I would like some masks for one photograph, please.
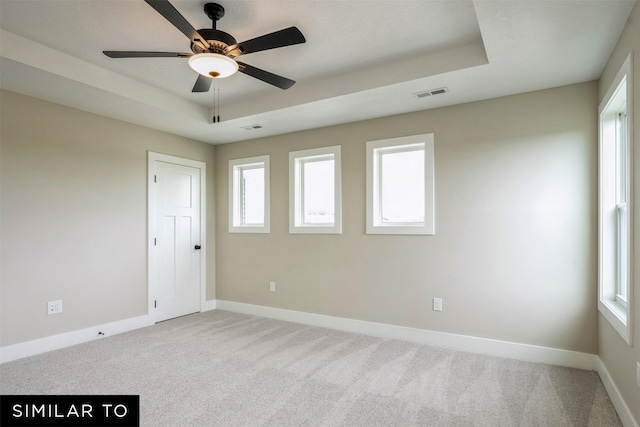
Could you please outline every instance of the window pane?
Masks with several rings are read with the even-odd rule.
[[[424,158],[424,150],[414,150],[410,151],[380,153],[380,201],[381,223],[423,223],[425,218]]]
[[[329,160],[313,161],[302,162],[302,190],[303,197],[302,204],[303,224],[333,224],[335,221],[335,209],[334,204],[335,198],[334,159]]]
[[[617,260],[618,264],[617,267],[618,273],[616,291],[616,295],[625,302],[627,301],[627,286],[628,280],[627,276],[628,266],[628,221],[627,208],[626,204],[621,204],[617,206]]]
[[[256,224],[264,224],[264,167],[256,167],[258,168],[242,169],[241,172],[241,223],[245,225]]]
[[[627,174],[627,140],[626,136],[627,122],[626,105],[622,111],[618,112],[616,119],[616,173],[617,203],[623,203],[627,201],[627,183],[628,179]]]

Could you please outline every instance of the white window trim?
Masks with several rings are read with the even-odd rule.
[[[270,233],[270,155],[265,155],[255,157],[231,160],[229,162],[229,233]],[[255,165],[264,165],[264,223],[260,225],[243,225],[239,223],[238,216],[240,211],[239,198],[236,198],[236,193],[240,188],[236,188],[235,175],[238,168]]]
[[[428,235],[435,235],[435,222],[434,187],[435,183],[434,170],[434,134],[430,133],[380,140],[368,141],[366,145],[366,195],[367,199],[366,214],[366,234]],[[382,148],[389,148],[414,145],[417,144],[424,144],[425,178],[424,186],[425,196],[425,221],[421,224],[386,224],[377,219],[379,215],[379,186],[374,180],[375,160],[375,150]]]
[[[313,149],[296,151],[289,153],[289,232],[292,234],[342,234],[341,183],[341,146],[332,146]],[[298,185],[299,179],[299,164],[306,159],[327,157],[332,156],[334,163],[334,223],[325,225],[317,224],[311,225],[303,224],[300,220],[301,214],[302,216],[300,202],[302,199],[301,190]]]
[[[598,221],[599,244],[598,253],[598,309],[603,316],[629,345],[632,345],[633,305],[634,298],[633,293],[633,217],[632,183],[633,123],[633,107],[632,56],[630,53],[608,89],[599,107],[599,184]],[[603,247],[610,238],[610,233],[618,233],[617,227],[607,226],[604,210],[604,201],[606,191],[604,179],[604,136],[605,132],[603,124],[611,119],[607,118],[612,112],[611,104],[623,81],[626,81],[627,144],[627,161],[626,166],[629,177],[626,190],[627,197],[625,205],[626,214],[629,219],[629,228],[626,242],[628,255],[625,272],[628,281],[627,288],[627,300],[626,305],[618,296],[618,289],[616,283],[611,283],[611,274],[606,274],[611,268],[611,264],[619,262],[611,260],[610,250],[606,252]]]

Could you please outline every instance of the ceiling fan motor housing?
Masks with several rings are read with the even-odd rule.
[[[224,54],[225,49],[229,46],[231,46],[237,43],[235,38],[226,32],[215,29],[199,29],[198,32],[208,43],[210,47],[206,47],[206,43],[198,37],[191,40],[191,49],[195,54],[204,53],[215,53]]]

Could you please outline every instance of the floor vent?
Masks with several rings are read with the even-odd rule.
[[[448,88],[444,87],[415,93],[412,95],[418,99],[420,99],[432,96],[443,94],[448,92]]]

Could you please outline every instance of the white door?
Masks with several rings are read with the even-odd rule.
[[[150,152],[150,219],[150,304],[152,323],[201,311],[202,258],[201,211],[201,175],[205,172],[197,165],[177,164],[181,159],[161,157],[152,160]]]

